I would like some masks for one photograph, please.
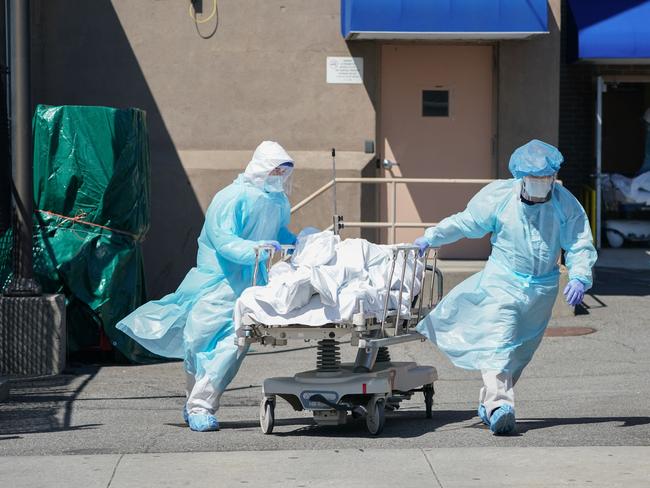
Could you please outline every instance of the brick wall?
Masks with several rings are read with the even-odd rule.
[[[562,4],[562,23],[561,46],[559,147],[565,158],[565,162],[559,175],[569,189],[579,196],[581,186],[591,181],[590,175],[595,172],[595,127],[596,81],[598,76],[617,75],[635,75],[650,76],[650,65],[599,65],[570,61],[571,39],[575,34],[572,27],[566,0]]]

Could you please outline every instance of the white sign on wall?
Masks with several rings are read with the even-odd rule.
[[[328,56],[326,60],[326,79],[328,84],[363,84],[363,57],[332,57]]]

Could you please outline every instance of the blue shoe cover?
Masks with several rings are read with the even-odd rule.
[[[486,409],[484,405],[480,404],[478,408],[478,415],[484,424],[488,426],[490,425],[490,422],[488,418]]]
[[[505,404],[493,411],[493,412],[490,418],[490,430],[496,435],[505,435],[513,433],[515,430],[515,413],[512,406]]]
[[[187,410],[187,407],[185,406],[182,413],[183,419],[186,424],[189,424],[189,419],[188,421],[189,414]]]
[[[188,419],[188,423],[191,430],[199,432],[214,431],[219,430],[219,425],[217,419],[214,415],[204,414],[189,414]]]

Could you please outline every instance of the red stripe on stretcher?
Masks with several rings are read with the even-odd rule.
[[[365,394],[367,393],[367,384],[363,383],[365,384],[362,384],[362,393]]]

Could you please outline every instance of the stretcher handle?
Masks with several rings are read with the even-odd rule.
[[[442,271],[438,268],[436,267],[435,266],[433,270],[436,276],[438,285],[437,286],[437,300],[436,305],[442,300],[443,296],[443,275]]]
[[[385,327],[387,316],[389,303],[390,299],[390,295],[392,280],[394,273],[396,261],[396,254],[398,251],[398,245],[392,249],[392,259],[388,282],[387,283],[387,287],[381,324],[381,333],[380,335],[383,339],[384,335]]]
[[[417,269],[419,248],[418,246],[408,245],[396,245],[391,247],[392,255],[392,259],[387,288],[387,293],[385,298],[381,326],[381,336],[384,337],[385,326],[387,319],[388,310],[390,299],[392,284],[396,263],[401,254],[403,259],[398,301],[395,322],[395,334],[399,336],[400,330],[401,306],[403,299],[404,280],[409,259],[412,252],[414,261],[413,274],[409,298],[409,307],[413,303],[414,293],[414,287]]]
[[[416,324],[420,322],[422,311],[426,287],[426,275],[427,267],[426,265],[430,251],[430,248],[426,248],[426,249],[422,256],[417,255],[422,261],[422,271],[421,282],[418,307],[417,318]],[[434,254],[436,251],[434,249]]]
[[[266,265],[267,272],[269,271],[276,251],[274,246],[266,243],[254,245],[255,259],[254,271],[251,286],[257,286],[257,280],[260,261],[260,256],[263,251],[268,251],[269,256],[265,263]],[[281,245],[281,259],[284,260],[290,255],[290,251],[295,250],[295,245]]]
[[[418,266],[420,259],[419,252],[416,250],[414,250],[414,266],[412,276],[409,299],[409,303],[411,308],[411,313],[415,305],[414,298],[418,298],[415,295],[415,288],[414,290],[416,279],[416,275],[418,270]],[[420,277],[421,289],[423,284],[422,277]],[[425,271],[422,273],[424,274],[427,272]]]
[[[419,323],[422,317],[422,310],[425,298],[425,291],[427,286],[426,273],[428,271],[432,271],[428,308],[433,309],[433,297],[434,289],[437,279],[438,292],[437,294],[438,298],[436,304],[441,300],[443,289],[443,276],[441,271],[437,267],[437,262],[438,248],[427,248],[421,258],[423,265],[421,288],[419,299],[419,303],[416,323]],[[427,265],[431,253],[433,253],[433,265]]]
[[[399,335],[401,326],[400,325],[401,307],[403,295],[404,282],[405,274],[407,266],[408,258],[410,255],[412,249],[397,249],[395,255],[395,260],[397,260],[399,256],[400,252],[402,252],[403,257],[401,277],[400,278],[400,285],[398,299],[397,310],[395,322],[395,330],[394,334]],[[389,292],[388,297],[390,300],[390,289],[391,285],[389,282]],[[415,267],[412,272],[415,274]],[[412,305],[409,303],[409,307]]]
[[[432,280],[429,298],[429,309],[433,309],[434,305],[436,305],[441,301],[443,294],[443,276],[442,272],[436,265],[436,260],[435,258],[432,266],[427,267],[432,273]],[[434,304],[434,284],[437,283],[437,289],[436,300]]]

